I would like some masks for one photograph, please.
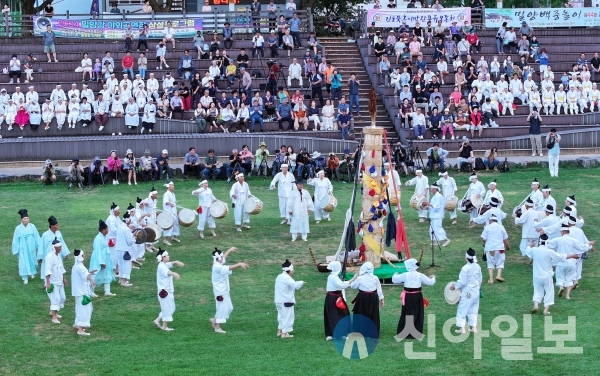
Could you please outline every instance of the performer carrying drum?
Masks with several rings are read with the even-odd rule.
[[[243,173],[239,173],[235,175],[236,183],[233,184],[230,191],[230,196],[232,200],[232,204],[234,209],[234,215],[236,227],[236,231],[242,232],[242,227],[245,228],[250,229],[249,223],[250,219],[249,213],[244,210],[244,205],[247,199],[252,196],[248,184],[245,182]]]
[[[314,201],[316,204],[314,210],[315,218],[317,225],[323,219],[327,219],[327,222],[331,220],[329,213],[323,209],[325,205],[322,203],[328,202],[323,199],[329,195],[333,193],[333,187],[329,179],[325,177],[325,171],[320,169],[317,173],[317,179],[309,179],[307,183],[310,185],[315,187],[314,194]]]
[[[421,195],[425,197],[426,201],[429,201],[429,192],[428,177],[424,176],[421,169],[415,170],[416,176],[412,179],[406,182],[406,185],[409,186],[415,185],[415,195]],[[425,208],[418,210],[419,222],[424,222],[427,217],[428,210]]]
[[[458,189],[454,178],[449,177],[447,170],[442,173],[438,174],[442,177],[435,183],[441,187],[443,196],[446,201],[445,209],[450,213],[450,219],[452,220],[452,224],[457,224],[457,219],[456,208],[458,200],[456,193]]]
[[[143,202],[144,204],[142,209],[145,216],[146,225],[156,225],[157,199],[158,193],[153,185],[150,192],[148,197]],[[158,249],[154,247],[155,242],[147,242],[146,245],[146,251],[151,252]]]
[[[207,221],[211,234],[216,237],[215,230],[216,226],[215,221],[210,212],[210,206],[216,199],[211,190],[208,186],[208,180],[204,180],[198,184],[202,188],[192,191],[192,195],[198,196],[199,206],[197,210],[198,214],[199,223],[197,229],[199,230],[199,234],[200,238],[204,238],[204,228]]]
[[[485,195],[486,191],[482,183],[478,181],[478,176],[474,173],[469,176],[470,184],[466,197],[471,199],[473,206],[469,213],[470,214],[470,218],[469,229],[476,226],[474,220],[478,215],[478,210],[481,205],[475,205],[474,199],[478,199],[482,202],[483,198]]]
[[[486,192],[485,197],[483,201],[483,205],[490,205],[492,198],[496,198],[498,201],[498,206],[497,204],[498,209],[501,209],[504,202],[504,199],[502,194],[497,188],[497,184],[496,179],[488,184],[488,189],[490,189]]]
[[[171,245],[168,238],[171,237],[171,241],[172,240],[180,244],[180,240],[176,237],[180,235],[179,225],[179,221],[176,204],[176,198],[174,192],[174,184],[172,181],[164,185],[167,189],[163,197],[163,212],[170,213],[173,217],[174,222],[172,227],[164,231],[164,238],[163,242],[167,245]]]

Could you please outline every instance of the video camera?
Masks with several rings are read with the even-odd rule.
[[[268,154],[267,153],[266,151],[262,151],[261,155],[264,157]]]
[[[278,63],[277,60],[273,59],[269,59],[266,64],[267,64],[268,67],[271,68],[275,65],[276,65],[281,69],[282,69],[286,66],[281,63]]]

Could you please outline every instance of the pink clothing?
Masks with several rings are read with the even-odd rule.
[[[119,158],[113,159],[110,155],[107,160],[107,170],[110,171],[119,171],[121,168],[121,162]]]
[[[416,41],[412,41],[409,45],[409,49],[411,53],[412,54],[416,54],[420,52],[421,45],[420,42]]]
[[[15,118],[15,122],[22,128],[29,123],[29,115],[27,111],[24,107],[20,107]]]
[[[453,136],[454,136],[453,126],[451,124],[447,124],[445,122],[442,128],[442,132],[443,136],[445,136],[447,131]]]
[[[454,91],[450,94],[451,99],[452,98],[453,98],[455,103],[459,103],[462,96],[460,92]]]

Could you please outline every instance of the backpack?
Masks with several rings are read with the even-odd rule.
[[[485,170],[485,166],[482,158],[476,158],[475,161],[475,170]]]
[[[262,78],[262,76],[261,72],[257,69],[256,69],[252,71],[252,77],[255,78]]]
[[[507,163],[507,158],[505,158],[504,162],[501,163],[499,171],[503,173],[509,172],[508,161]]]

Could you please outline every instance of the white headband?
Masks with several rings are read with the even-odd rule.
[[[477,179],[478,178],[477,175],[471,175],[470,177],[469,175],[469,180]]]
[[[120,210],[120,209],[117,205],[116,207],[110,210],[111,215],[112,214],[116,211]]]
[[[205,183],[209,183],[208,182],[207,180],[204,180],[200,182],[199,185],[200,186],[201,186]]]
[[[422,173],[422,170],[420,169],[418,169],[414,172],[417,173]]]
[[[169,255],[167,251],[164,251],[163,253],[157,256],[156,257],[157,261],[160,262],[161,262],[163,257]]]
[[[174,188],[174,183],[172,182],[170,182],[166,184],[163,185],[168,188],[169,186],[173,186]]]
[[[224,254],[223,253],[219,251],[219,252],[213,255],[212,254],[213,260],[217,261],[216,260],[219,258],[223,257]]]
[[[149,199],[152,195],[157,194],[159,193],[155,190],[151,191],[149,194]]]
[[[54,248],[57,248],[62,246],[62,244],[59,240],[59,242],[52,245]]]
[[[289,167],[288,164],[283,164],[279,167],[283,168],[284,167],[288,168]]]
[[[477,263],[477,259],[475,255],[474,256],[470,256],[467,252],[465,256],[468,259],[472,259],[473,261],[473,262]]]
[[[282,270],[287,272],[288,271],[293,271],[294,269],[293,264],[292,264],[288,267],[283,267]]]
[[[324,175],[325,174],[324,170],[320,170],[317,174],[318,175]]]
[[[78,262],[83,262],[83,256],[84,252],[82,251],[79,252],[81,253],[77,256],[74,256],[75,261]]]

